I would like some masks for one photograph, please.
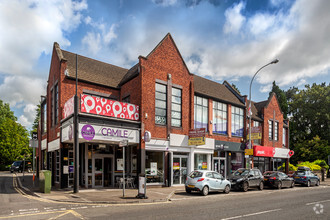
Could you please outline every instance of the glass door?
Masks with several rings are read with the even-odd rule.
[[[104,187],[108,187],[113,186],[113,181],[112,183],[113,175],[113,158],[111,157],[104,157],[104,168],[103,172],[104,178]]]
[[[186,179],[187,175],[187,165],[188,157],[186,156],[180,156],[174,155],[173,158],[173,184],[185,184]]]
[[[223,176],[226,177],[226,160],[227,159],[223,158],[214,157],[213,160],[213,170],[219,173]]]
[[[94,159],[93,157],[94,167],[94,181],[93,187],[103,187],[103,158],[99,158],[95,157]]]

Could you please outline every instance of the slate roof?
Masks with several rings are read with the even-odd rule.
[[[78,56],[78,79],[81,80],[106,86],[116,88],[118,88],[120,83],[125,75],[128,73],[128,70],[111,64],[106,63],[89,58],[79,55]],[[61,50],[64,59],[67,60],[68,77],[75,78],[76,72],[76,54],[63,50]]]
[[[256,103],[252,101],[251,103],[253,104],[251,105],[252,111],[252,119],[255,120],[259,121],[263,121],[263,119],[259,116],[261,116],[261,112],[262,108],[266,105],[262,104],[265,102],[263,101],[259,103]],[[247,106],[249,106],[249,100],[247,100]],[[267,102],[266,103],[267,105]],[[258,105],[259,104],[261,105]]]
[[[236,106],[241,107],[245,107],[245,106],[228,88],[224,85],[204,78],[196,75],[194,75],[194,87],[195,93],[196,93],[207,96],[208,97],[215,98],[226,103],[230,103]]]

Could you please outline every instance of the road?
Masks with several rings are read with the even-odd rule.
[[[228,219],[325,219],[330,219],[330,186],[324,186],[307,188],[298,186],[292,189],[286,189],[278,190],[266,189],[262,191],[252,190],[246,193],[242,192],[230,192],[228,195],[220,193],[212,193],[205,197],[195,194],[189,195],[185,193],[180,193],[173,195],[172,201],[164,203],[140,204],[125,204],[121,205],[117,204],[73,204],[48,201],[26,195],[22,195],[15,187],[13,183],[13,175],[7,172],[0,172],[0,199],[1,203],[0,208],[0,219],[135,219]]]

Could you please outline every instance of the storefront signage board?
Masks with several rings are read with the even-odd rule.
[[[101,98],[90,95],[82,94],[81,97],[81,112],[100,115],[119,118],[127,119],[137,121],[139,120],[139,106],[128,103],[119,102],[117,101],[104,98]]]
[[[253,149],[245,149],[245,155],[253,155]]]
[[[260,133],[251,133],[251,140],[262,139],[262,134]],[[247,139],[249,139],[249,133],[247,136]]]
[[[206,129],[204,128],[199,128],[197,129],[189,130],[188,137],[189,135],[189,138],[201,137],[205,137],[205,135]]]
[[[275,147],[275,152],[274,157],[277,158],[288,158],[288,157],[290,150],[291,149],[276,148]]]
[[[188,145],[197,145],[195,146],[201,145],[205,145],[205,137],[195,137],[193,138],[189,138],[188,141]]]
[[[139,134],[138,130],[135,130],[120,128],[105,126],[96,125],[84,124],[79,124],[79,138],[82,139],[89,141],[105,141],[118,142],[127,140],[129,144],[130,143],[139,143]]]
[[[123,160],[124,159],[120,158],[118,159],[117,160],[117,171],[122,171],[123,169]]]
[[[254,146],[253,148],[254,152],[254,156],[261,157],[273,157],[275,153],[275,148],[271,147],[261,146]]]

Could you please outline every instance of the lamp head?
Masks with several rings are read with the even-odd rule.
[[[276,59],[274,60],[269,64],[275,64],[279,62],[279,61],[280,60]]]

